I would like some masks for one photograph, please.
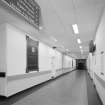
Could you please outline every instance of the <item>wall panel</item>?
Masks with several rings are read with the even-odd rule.
[[[13,26],[7,25],[7,75],[13,75],[24,74],[26,71],[26,39],[25,34],[15,28],[11,27]]]

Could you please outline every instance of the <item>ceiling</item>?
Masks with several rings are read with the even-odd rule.
[[[95,34],[100,20],[102,15],[105,3],[105,0],[36,0],[34,1],[38,2],[41,8],[42,14],[42,24],[43,28],[42,30],[38,32],[35,28],[31,26],[25,21],[22,21],[24,20],[16,15],[18,14],[15,14],[4,9],[5,8],[0,7],[0,15],[1,13],[0,19],[0,23],[8,22],[8,23],[12,24],[30,34],[34,37],[38,39],[51,46],[57,46],[57,48],[61,51],[65,52],[67,48],[68,50],[69,48],[68,54],[69,54],[74,57],[79,58],[86,58],[89,51],[87,50],[89,49],[88,47],[89,41],[95,37]],[[78,35],[75,35],[73,31],[72,26],[73,24],[77,24],[78,25],[79,33]],[[82,42],[83,52],[83,54],[81,54],[80,50],[79,45],[77,42],[77,38],[80,38]],[[8,19],[7,17],[8,15]]]
[[[80,58],[81,57],[86,57],[89,51],[89,46],[88,48],[89,42],[90,40],[94,38],[99,22],[102,14],[105,3],[105,1],[103,0],[42,0],[37,0],[41,6],[42,7],[43,25],[45,28],[46,33],[50,36],[53,36],[59,41],[55,43],[57,44],[59,43],[63,45],[64,45],[65,49],[69,49],[71,53],[71,54],[75,54],[76,56]],[[79,35],[75,35],[73,31],[72,26],[73,24],[77,24],[79,29]],[[79,38],[81,39],[84,53],[81,55],[80,49],[78,44],[77,42],[77,38]]]

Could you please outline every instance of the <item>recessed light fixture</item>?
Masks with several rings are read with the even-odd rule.
[[[66,51],[69,51],[69,49],[66,49]]]
[[[73,30],[75,34],[79,34],[79,32],[77,24],[73,24],[73,26],[72,24]]]
[[[44,28],[41,26],[39,26],[39,30],[42,30]]]
[[[80,39],[78,37],[77,42],[79,44],[81,44],[82,43]]]
[[[80,49],[82,49],[82,46],[79,46]]]

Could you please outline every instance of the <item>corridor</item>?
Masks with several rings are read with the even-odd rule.
[[[73,71],[68,74],[66,74],[53,80],[51,80],[49,81],[34,87],[19,93],[8,98],[5,98],[1,97],[0,100],[0,105],[102,105],[102,104],[98,96],[97,95],[96,91],[93,86],[92,82],[87,74],[87,72],[82,70],[77,70]],[[88,87],[87,85],[88,83]]]
[[[0,0],[0,105],[105,105],[105,45],[105,27],[105,0]]]

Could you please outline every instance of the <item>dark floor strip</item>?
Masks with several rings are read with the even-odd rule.
[[[86,75],[87,85],[87,89],[88,101],[88,105],[103,105],[99,96],[97,92],[95,87],[94,86],[92,79],[91,81],[89,74],[88,76],[88,72]]]

